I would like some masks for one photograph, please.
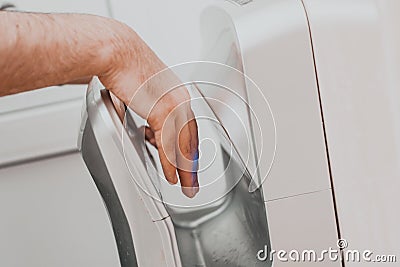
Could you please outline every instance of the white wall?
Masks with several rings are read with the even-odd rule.
[[[201,43],[199,18],[201,13],[205,8],[213,3],[225,0],[177,0],[171,1],[149,0],[144,1],[130,0],[110,0],[112,4],[112,11],[113,17],[126,23],[136,30],[139,34],[156,53],[169,65],[200,59]]]
[[[0,169],[0,266],[9,267],[24,267],[28,266],[37,267],[81,267],[94,266],[115,267],[119,266],[119,260],[112,230],[102,201],[79,154],[71,154]]]

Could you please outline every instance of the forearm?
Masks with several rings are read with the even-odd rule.
[[[157,146],[166,178],[172,183],[177,183],[177,170],[181,181],[182,189],[187,196],[193,197],[198,190],[199,185],[196,177],[198,148],[197,126],[190,105],[190,95],[178,78],[136,34],[131,28],[114,20],[88,15],[66,14],[40,14],[9,12],[0,12],[0,96],[30,90],[47,86],[63,84],[71,81],[82,82],[94,75],[98,76],[105,87],[148,122],[150,135],[146,134],[152,144]]]
[[[0,96],[16,93],[52,85],[62,84],[70,81],[77,80],[95,75],[101,76],[111,72],[114,61],[118,60],[115,51],[122,52],[121,45],[130,45],[129,53],[135,53],[135,40],[136,35],[133,31],[123,24],[110,19],[90,15],[68,14],[47,14],[12,12],[0,12]],[[132,41],[128,44],[124,44],[124,38]]]

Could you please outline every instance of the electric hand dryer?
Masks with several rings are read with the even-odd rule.
[[[213,144],[219,145],[213,159],[199,157],[199,169],[200,191],[197,196],[192,199],[184,197],[178,186],[169,185],[157,172],[155,161],[145,143],[144,136],[135,123],[134,116],[128,111],[123,124],[116,113],[108,91],[102,88],[98,80],[94,79],[89,86],[85,111],[87,115],[82,122],[81,149],[83,157],[103,199],[109,213],[122,266],[266,266],[264,262],[259,261],[256,256],[259,249],[269,244],[268,230],[264,202],[261,190],[257,189],[250,192],[251,178],[246,168],[238,157],[233,156],[235,148],[230,145],[228,137],[222,132],[217,132],[210,123],[211,115],[207,116],[207,120],[202,120],[206,112],[201,113],[199,108],[194,108],[198,123],[200,140],[219,140]],[[162,183],[170,189],[176,187],[171,192],[163,189]],[[208,153],[203,151],[200,143],[200,153]],[[207,177],[218,177],[207,181]],[[223,170],[218,175],[218,169]]]
[[[339,235],[332,190],[320,95],[317,79],[314,53],[306,7],[301,0],[271,0],[267,1],[225,1],[204,11],[201,22],[204,47],[203,60],[170,67],[185,84],[192,87],[194,110],[198,112],[198,118],[205,117],[213,119],[206,121],[199,120],[199,137],[205,140],[200,150],[203,155],[204,177],[199,176],[200,190],[199,195],[190,200],[184,197],[177,186],[171,186],[161,177],[157,168],[157,157],[145,143],[134,114],[127,112],[123,124],[119,119],[110,100],[109,93],[95,80],[89,85],[81,136],[82,154],[109,212],[122,266],[272,266],[285,266],[292,263],[285,261],[271,261],[270,252],[281,250],[322,250],[336,246]],[[328,261],[296,262],[296,266],[341,266],[341,262]],[[215,157],[209,157],[209,151],[214,151]],[[207,140],[215,141],[208,147]]]

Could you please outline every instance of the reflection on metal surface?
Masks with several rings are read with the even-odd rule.
[[[267,244],[269,244],[269,238],[266,214],[262,195],[260,190],[250,193],[248,187],[250,179],[244,175],[239,182],[230,193],[216,203],[212,203],[198,212],[194,210],[184,216],[171,216],[174,224],[183,266],[212,266],[216,267],[223,266],[271,266],[272,262],[262,262],[257,259],[257,252]],[[240,171],[239,166],[229,160],[229,155],[225,154],[224,160],[225,164],[229,164],[227,171],[228,176],[236,175],[234,173]]]

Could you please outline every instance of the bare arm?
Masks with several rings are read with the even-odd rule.
[[[197,174],[190,165],[197,155],[197,128],[190,105],[187,101],[190,97],[184,86],[167,93],[168,85],[175,84],[177,79],[173,73],[168,72],[139,90],[141,84],[150,77],[166,67],[133,30],[124,24],[114,20],[97,16],[77,14],[49,14],[10,12],[0,12],[0,96],[12,94],[48,86],[62,84],[72,81],[86,81],[88,77],[96,75],[113,94],[147,120],[150,126],[147,132],[148,136],[158,149],[165,176],[172,184],[177,182],[176,170],[178,170],[183,192],[189,196],[194,196],[198,189]]]
[[[5,95],[52,85],[64,83],[87,76],[102,75],[107,72],[111,62],[112,50],[116,44],[113,36],[119,28],[116,22],[103,18],[94,16],[69,14],[45,14],[10,12],[0,12],[0,34],[1,38],[0,47],[0,77],[1,95]]]

